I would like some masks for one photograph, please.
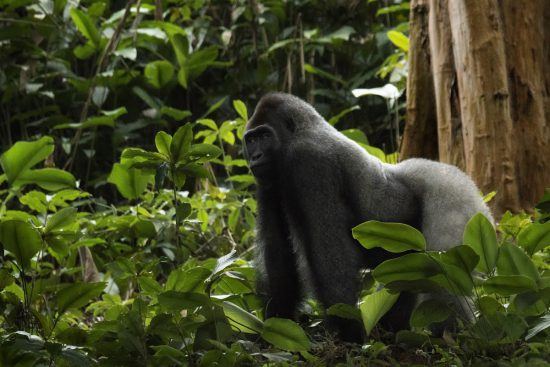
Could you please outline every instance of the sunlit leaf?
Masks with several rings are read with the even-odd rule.
[[[101,40],[101,36],[99,32],[89,15],[80,10],[76,8],[71,8],[70,13],[71,17],[77,28],[96,48],[99,48]]]
[[[131,168],[126,165],[118,163],[115,163],[110,174],[107,179],[108,182],[115,184],[119,192],[127,199],[137,199],[145,190],[149,181],[151,180],[152,176],[151,174],[145,173],[141,170],[137,168]]]
[[[392,30],[387,32],[387,35],[390,41],[396,46],[406,52],[408,52],[409,48],[409,40],[407,36],[400,32],[398,31]]]
[[[263,322],[259,318],[254,315],[231,302],[224,301],[222,304],[224,312],[232,328],[238,331],[251,334],[256,334],[262,332],[263,326]]]
[[[48,191],[57,191],[63,189],[68,189],[76,187],[76,181],[74,176],[70,172],[55,168],[44,168],[42,169],[28,170],[22,173],[14,184],[14,186],[18,186],[28,184],[35,184]]]
[[[426,241],[422,233],[412,227],[405,224],[397,223],[388,223],[376,221],[368,221],[357,226],[352,229],[353,237],[359,241],[363,247],[370,249],[380,247],[386,250],[395,253],[403,252],[409,250],[422,251],[426,249]]]
[[[360,309],[364,327],[367,334],[370,334],[378,322],[393,306],[399,297],[399,293],[390,293],[385,288],[363,297],[359,306]]]
[[[9,149],[0,156],[0,164],[7,177],[8,182],[12,184],[17,181],[20,175],[53,153],[54,149],[54,143],[52,138],[48,136],[45,136],[35,141],[30,142],[18,141]]]
[[[159,153],[166,155],[168,157],[170,157],[170,147],[172,140],[172,136],[167,133],[163,131],[161,131],[156,134],[155,139],[155,144],[157,149]]]

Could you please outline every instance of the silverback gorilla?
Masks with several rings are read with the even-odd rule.
[[[380,249],[366,250],[352,238],[351,228],[367,220],[407,223],[419,229],[425,236],[430,250],[445,250],[461,243],[464,228],[468,220],[478,212],[491,216],[475,185],[469,177],[453,166],[422,159],[408,159],[396,165],[383,164],[327,123],[312,106],[291,94],[273,93],[262,98],[247,125],[244,137],[246,158],[257,181],[258,218],[258,239],[256,255],[258,292],[266,297],[266,317],[294,317],[296,309],[304,295],[311,294],[326,307],[337,303],[356,304],[361,287],[360,270],[374,267],[395,255]],[[407,327],[410,314],[416,301],[412,294],[401,294],[399,300],[383,321],[386,327],[396,330]],[[361,326],[354,321],[329,317],[326,325],[347,340],[361,340]]]

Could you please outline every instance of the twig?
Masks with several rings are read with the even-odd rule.
[[[104,50],[100,58],[90,86],[86,100],[80,116],[80,122],[83,122],[88,116],[89,108],[91,104],[94,89],[97,83],[97,78],[103,69],[105,65],[108,56],[116,46],[118,44],[119,38],[123,28],[123,26],[129,16],[131,7],[136,0],[129,0],[126,6],[124,14],[119,22],[115,31]],[[80,141],[82,135],[83,129],[79,127],[71,143],[73,151],[71,156],[67,161],[64,167],[65,170],[72,170],[77,151]]]

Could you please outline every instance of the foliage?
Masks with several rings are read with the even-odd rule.
[[[254,287],[253,251],[256,203],[250,187],[255,183],[242,157],[241,141],[250,106],[267,90],[289,90],[306,97],[346,135],[384,162],[396,163],[394,134],[398,134],[406,67],[408,1],[379,2],[235,1],[128,1],[0,0],[0,144],[0,365],[119,366],[123,365],[210,366],[272,365],[461,364],[503,359],[515,364],[537,365],[548,356],[550,286],[548,261],[550,238],[548,198],[544,197],[534,216],[505,214],[496,231],[483,215],[474,216],[467,227],[462,245],[444,253],[428,252],[423,234],[402,224],[366,222],[353,229],[352,234],[367,248],[382,247],[394,253],[410,252],[399,258],[387,261],[366,274],[359,307],[340,304],[325,310],[312,300],[305,301],[301,321],[264,317],[262,303]],[[435,299],[417,305],[410,320],[412,330],[392,334],[377,324],[401,292],[429,289],[469,297],[478,311],[474,321],[462,320],[456,332],[433,336],[428,327],[444,322],[454,311]],[[365,345],[341,345],[326,333],[323,320],[324,313],[361,322],[369,336]],[[352,92],[358,88],[380,97],[355,98]],[[88,282],[85,271],[95,267],[97,279]],[[380,75],[388,75],[391,83],[380,89]],[[80,263],[89,250],[92,265]]]

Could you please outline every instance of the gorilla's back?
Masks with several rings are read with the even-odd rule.
[[[483,200],[477,187],[470,177],[455,166],[424,159],[415,158],[406,160],[394,166],[393,170],[403,183],[418,197],[422,207],[422,231],[427,240],[430,250],[445,250],[462,243],[463,232],[466,224],[471,217],[480,212],[493,221],[490,210]]]

